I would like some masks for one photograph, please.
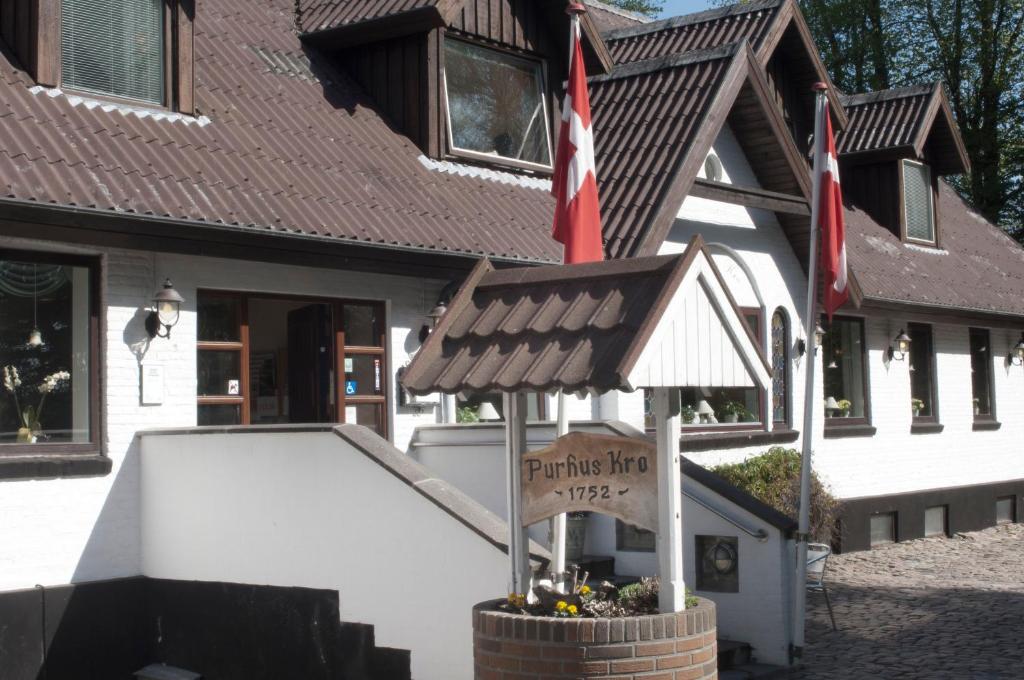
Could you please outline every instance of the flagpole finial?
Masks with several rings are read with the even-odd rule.
[[[818,81],[812,85],[812,90],[816,92],[823,92],[828,90],[828,86],[825,82]]]
[[[587,12],[586,7],[580,2],[570,2],[566,8],[566,13],[570,15],[578,15],[583,14]]]

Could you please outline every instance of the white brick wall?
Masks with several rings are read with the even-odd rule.
[[[144,428],[190,426],[196,423],[196,289],[203,288],[387,301],[389,325],[388,360],[392,375],[418,349],[418,331],[445,281],[205,258],[103,249],[67,249],[44,243],[0,237],[0,246],[41,250],[61,249],[107,256],[104,377],[104,450],[113,462],[112,472],[105,477],[0,482],[0,591],[13,589],[140,574],[139,468],[136,432]],[[178,325],[173,328],[170,339],[159,338],[148,344],[143,324],[150,298],[167,276],[186,299]],[[389,400],[393,441],[403,450],[417,425],[437,422],[436,409],[397,408],[393,392]],[[162,405],[140,406],[138,355],[146,361],[164,364],[165,388]]]

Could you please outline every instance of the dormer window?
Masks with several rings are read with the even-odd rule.
[[[528,168],[547,169],[551,168],[551,151],[542,62],[479,46],[465,41],[447,38],[445,42],[445,82],[447,102],[449,148],[453,154],[484,160],[496,161]]]
[[[63,87],[155,104],[163,104],[165,99],[164,70],[164,0],[63,0],[61,16],[61,62]]]
[[[906,240],[934,245],[936,241],[935,220],[931,171],[928,165],[910,160],[902,160],[902,171],[905,235]]]

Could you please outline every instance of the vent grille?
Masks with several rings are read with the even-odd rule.
[[[930,170],[927,165],[909,161],[903,161],[903,185],[907,238],[935,243]]]
[[[164,99],[163,33],[163,0],[62,0],[62,63],[63,85],[70,88],[113,95],[158,104]]]

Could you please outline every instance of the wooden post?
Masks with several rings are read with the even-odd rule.
[[[659,517],[656,545],[660,583],[659,598],[659,609],[661,613],[682,611],[685,607],[685,589],[683,573],[682,484],[680,464],[680,439],[681,427],[679,395],[678,388],[654,388],[654,405],[656,424],[656,441],[659,471],[658,488]]]
[[[528,541],[526,529],[522,524],[521,459],[526,450],[526,418],[527,410],[526,395],[522,393],[504,393],[503,399],[505,426],[507,494],[508,540],[508,550],[510,569],[509,594],[530,594],[530,575]]]
[[[551,549],[552,556],[551,571],[556,574],[553,586],[560,592],[565,592],[564,575],[566,568],[566,541],[567,515],[563,513],[552,518],[551,523],[552,544]],[[568,434],[569,428],[568,415],[566,405],[566,394],[559,390],[557,397],[557,412],[556,439]]]

